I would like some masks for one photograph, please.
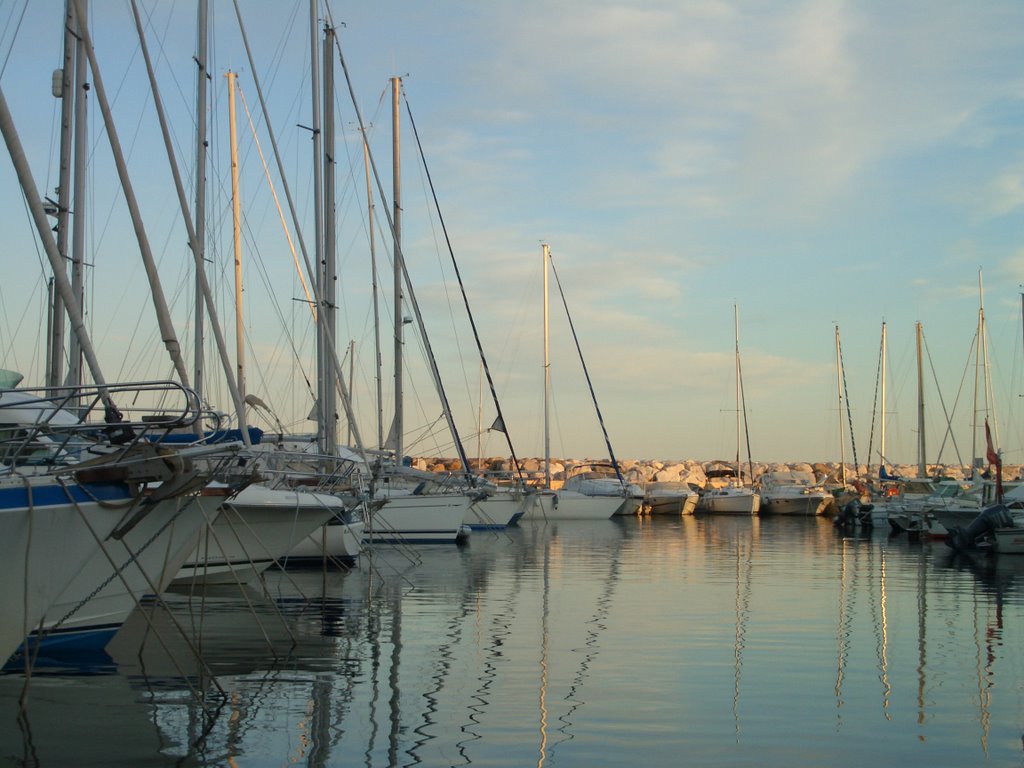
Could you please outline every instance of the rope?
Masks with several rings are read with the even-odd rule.
[[[497,423],[501,425],[500,429],[505,435],[517,474],[521,485],[525,483],[522,472],[502,411],[494,383],[469,302],[466,290],[442,214],[436,192],[423,150],[419,135],[406,97],[406,109],[416,142],[420,157],[435,206],[457,279],[474,337],[497,414]]]
[[[877,408],[879,395],[884,348],[880,340],[880,347],[878,363],[876,370],[875,391],[874,391],[871,426],[869,434],[868,457],[868,463],[870,466],[871,460],[876,416],[878,412]],[[884,456],[880,456],[879,464],[881,468],[884,462]],[[881,414],[881,420],[885,419],[884,410]]]
[[[852,449],[854,468],[858,467],[859,463],[857,459],[856,445],[853,431],[852,414],[849,402],[849,398],[846,377],[846,370],[845,363],[843,359],[842,349],[840,344],[839,350],[840,360],[840,364],[842,375],[843,392],[846,403],[851,445]]]
[[[625,489],[626,483],[622,475],[609,438],[597,400],[596,395],[582,352],[578,337],[568,308],[567,301],[554,265],[553,258],[549,252],[549,259],[554,277],[565,309],[570,328],[577,350],[599,422],[609,453],[610,458],[621,486]]]

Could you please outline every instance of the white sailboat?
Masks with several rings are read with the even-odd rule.
[[[741,437],[741,415],[743,427],[746,425],[745,408],[745,400],[743,396],[739,346],[739,331],[738,306],[734,305],[735,349],[736,445],[735,471],[727,472],[723,470],[717,478],[711,479],[701,493],[697,509],[702,512],[721,514],[758,514],[761,504],[761,498],[758,492],[743,482],[740,457]]]
[[[588,494],[578,489],[562,487],[557,489],[552,488],[550,468],[550,428],[549,424],[550,394],[549,315],[548,296],[549,244],[542,244],[543,267],[544,369],[544,422],[545,484],[543,489],[531,497],[531,502],[523,518],[534,519],[610,519],[627,501],[624,493],[613,495],[600,495]]]

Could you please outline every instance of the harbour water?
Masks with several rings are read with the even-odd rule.
[[[138,609],[102,654],[38,663],[30,676],[10,667],[0,679],[0,760],[9,765],[68,766],[411,766],[865,766],[1024,766],[1024,557],[956,556],[941,543],[915,542],[883,532],[844,536],[825,519],[722,517],[523,523],[502,533],[474,533],[468,545],[378,549],[351,570],[268,571],[265,589],[169,594],[164,604]]]

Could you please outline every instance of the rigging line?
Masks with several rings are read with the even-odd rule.
[[[385,206],[384,211],[396,250],[396,257],[400,264],[409,303],[417,320],[417,329],[425,347],[431,351],[430,358],[431,373],[448,422],[467,480],[470,485],[475,485],[477,479],[470,473],[468,456],[458,432],[447,395],[442,382],[423,319],[406,261],[402,256],[402,247],[391,211]],[[337,35],[335,35],[335,47],[352,103],[361,131],[365,137],[365,124],[355,96],[354,86]],[[386,200],[377,167],[371,153],[368,153],[378,192],[382,200]]]
[[[882,361],[884,351],[884,347],[880,339],[878,363],[876,369],[876,373],[875,388],[873,398],[872,415],[869,436],[868,452],[867,459],[868,465],[870,465],[872,456],[876,414],[877,416],[878,412],[877,408],[880,388]],[[884,420],[885,416],[884,411],[881,415],[881,419]],[[884,461],[884,457],[880,456],[880,464]]]
[[[957,458],[958,462],[962,464],[962,458],[952,430],[952,423],[951,414],[947,411],[941,391],[938,386],[938,378],[923,329],[922,330],[922,339],[924,343],[925,350],[933,376],[935,382],[940,404],[947,426],[946,434],[948,435],[953,445]],[[942,448],[945,444],[946,437],[944,436],[942,445],[940,448],[938,461],[941,456]]]
[[[954,403],[953,402],[952,413],[956,412],[961,397],[964,393],[968,375],[972,366],[971,358],[975,350],[975,345],[978,339],[976,331],[968,351],[967,359]],[[943,439],[936,462],[941,464],[941,453],[944,448],[947,438],[953,437],[951,417],[947,415],[946,420],[946,429],[944,433]],[[975,429],[973,412],[970,419],[970,427],[972,431],[972,436]],[[935,379],[936,387],[938,390],[938,381],[933,369],[933,376]],[[958,460],[962,465],[962,459],[957,449]],[[939,392],[941,403],[941,389]],[[930,352],[929,354],[929,360],[931,364]],[[945,414],[945,408],[943,404],[944,412]]]
[[[435,189],[407,98],[405,98],[406,109],[417,145],[425,173],[438,215],[438,220],[441,226],[459,285],[463,300],[473,332],[474,337],[497,414],[498,419],[505,434],[516,471],[519,477],[520,483],[525,482],[522,473],[506,423],[503,416],[491,373],[482,345],[474,317],[471,310],[465,286],[458,265],[443,217]]]
[[[548,252],[551,267],[566,313],[571,332],[573,337],[592,399],[613,467],[622,488],[626,489],[626,483],[623,477],[613,450],[597,400],[595,391],[584,359],[576,330],[568,309],[567,301],[555,267],[552,254]]]
[[[263,167],[265,177],[269,186],[286,240],[308,304],[312,315],[313,321],[316,322],[317,315],[316,306],[307,284],[298,260],[298,256],[292,239],[276,189],[273,183],[263,150],[257,135],[255,126],[243,92],[239,84],[237,87],[252,135],[255,147]]]
[[[846,367],[843,357],[841,343],[839,347],[840,365],[842,375],[843,393],[846,402],[846,406],[853,460],[854,467],[859,466],[857,456],[855,439],[853,430],[852,411],[850,404],[846,374]]]
[[[298,216],[285,174],[278,146],[271,122],[268,117],[269,113],[259,78],[257,77],[252,53],[238,0],[233,0],[233,6],[246,53],[253,75],[258,98],[265,121],[278,170],[282,178],[285,195],[295,227],[300,249],[307,272],[311,276],[317,274],[311,262],[298,222]],[[332,373],[335,387],[341,392],[344,411],[352,430],[352,435],[358,452],[363,453],[363,442],[354,415],[354,411],[346,384],[338,363],[333,335],[325,326],[328,343],[324,345],[328,350],[331,365],[335,367]],[[314,285],[314,293],[319,304],[320,296]],[[351,82],[349,82],[349,89],[354,98]],[[344,58],[342,64],[344,68]]]
[[[281,327],[281,334],[288,340],[295,362],[309,387],[309,378],[302,363],[300,354],[293,337],[289,330],[271,279],[266,269],[266,265],[258,246],[255,236],[246,218],[244,224],[251,255],[256,257],[250,260],[255,266],[268,290],[267,298],[275,313]],[[250,334],[247,328],[242,328],[250,352],[255,352]],[[267,391],[266,380],[259,366],[257,366],[257,372],[263,385]],[[309,392],[315,401],[315,395],[310,388]]]
[[[742,410],[745,439],[747,451],[748,469],[751,484],[753,484],[754,478],[749,432],[749,426],[746,415],[745,396],[745,390],[743,382],[741,362],[737,356],[737,366],[740,389],[740,395]]]
[[[13,52],[14,42],[17,37],[26,13],[28,6],[28,0],[25,0],[19,17],[17,23],[13,29],[12,38],[3,62],[2,66],[0,66],[0,78],[2,78],[6,70],[7,65]],[[4,29],[11,29],[9,23]],[[14,10],[12,5],[12,15]]]

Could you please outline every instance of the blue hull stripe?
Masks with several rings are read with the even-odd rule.
[[[80,504],[86,504],[98,500],[107,501],[128,500],[133,496],[125,483],[94,483],[80,484],[71,483],[66,486],[52,485],[31,488],[31,506],[35,508],[68,504],[72,500]],[[0,489],[0,511],[30,507],[29,493],[25,486]]]

